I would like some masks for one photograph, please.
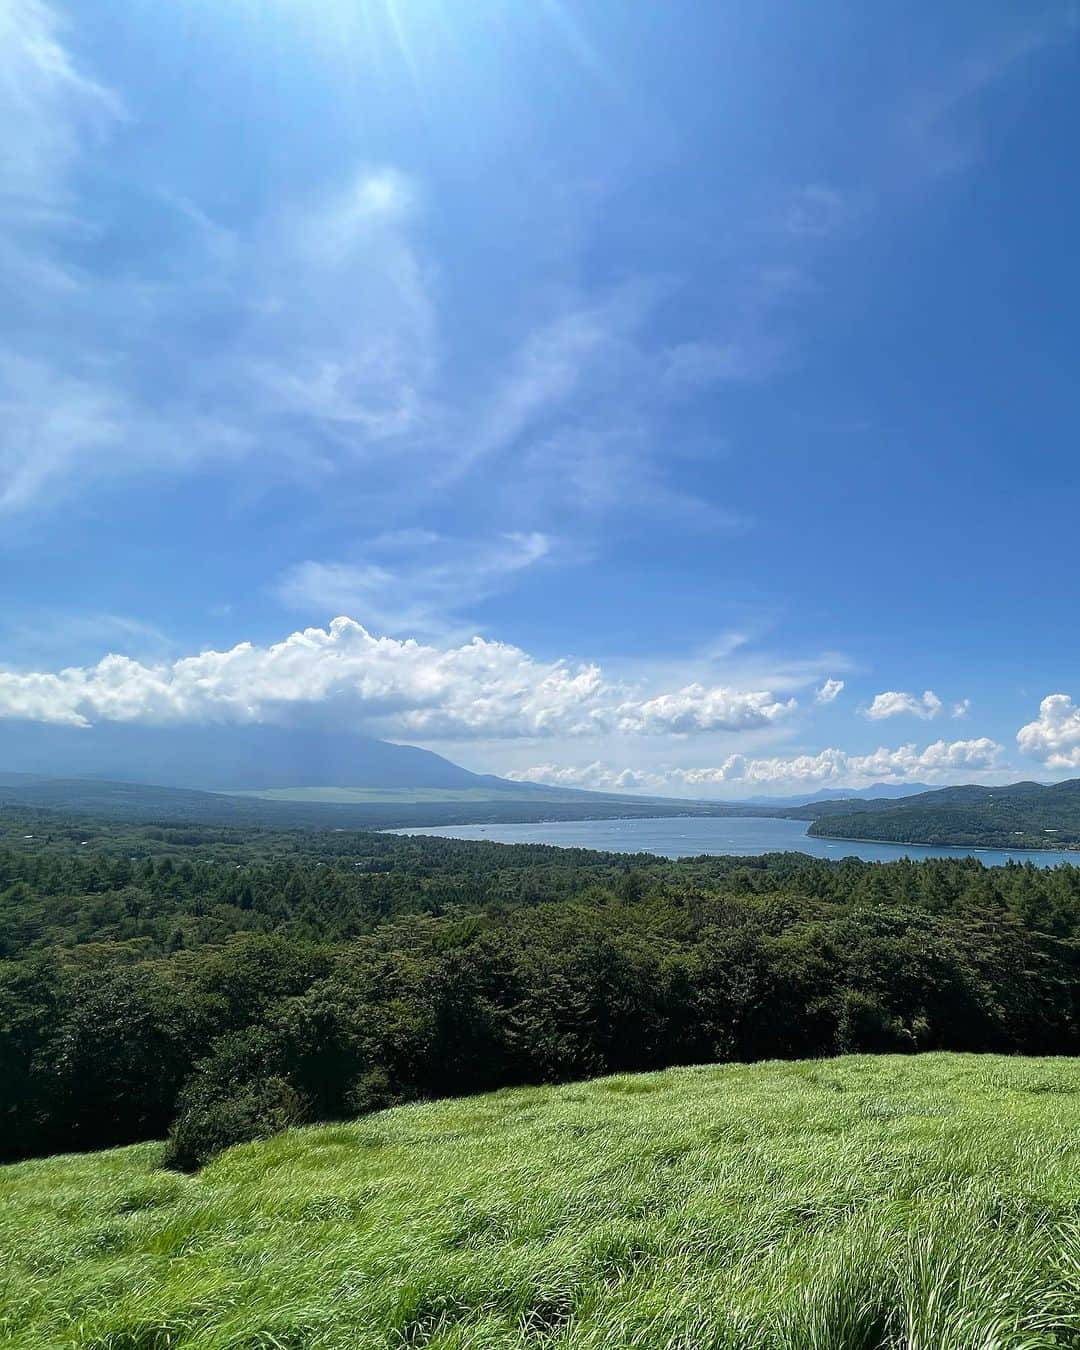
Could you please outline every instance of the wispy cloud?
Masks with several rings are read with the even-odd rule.
[[[305,210],[286,210],[259,229],[246,271],[234,279],[236,303],[249,307],[249,322],[224,360],[230,381],[240,372],[248,375],[245,406],[237,409],[237,415],[298,419],[330,437],[338,448],[355,457],[393,441],[420,434],[430,413],[428,393],[437,362],[437,322],[422,261],[409,235],[418,197],[418,187],[397,170],[382,168],[360,171],[344,190]]]
[[[64,264],[55,244],[87,229],[71,188],[70,175],[81,155],[91,149],[120,115],[120,103],[111,93],[76,70],[60,40],[59,22],[51,9],[35,0],[13,0],[0,8],[0,147],[5,165],[0,180],[0,269],[5,292],[5,318],[0,321],[0,509],[23,507],[79,457],[112,443],[125,416],[123,402],[87,361],[66,368],[38,351],[42,330],[47,340],[54,306],[72,302],[85,284],[79,271]]]
[[[164,243],[139,282],[71,272],[60,244],[32,262],[55,269],[58,285],[32,287],[44,342],[6,348],[0,327],[0,406],[10,431],[0,452],[0,509],[48,509],[86,483],[202,466],[226,456],[258,456],[260,484],[282,475],[302,485],[343,477],[347,490],[407,518],[418,504],[481,478],[485,492],[506,494],[508,527],[530,534],[569,506],[578,516],[632,508],[636,491],[656,509],[720,527],[731,513],[695,502],[670,486],[651,445],[663,401],[663,357],[643,342],[642,329],[660,291],[654,282],[631,281],[599,294],[568,290],[555,302],[532,308],[508,353],[488,362],[482,375],[464,382],[448,373],[435,267],[416,240],[426,210],[420,185],[391,166],[362,168],[314,202],[282,202],[265,218],[226,229],[188,196],[157,186],[142,205],[160,216]],[[27,102],[42,132],[29,173],[42,203],[72,199],[84,127],[104,135],[112,97],[77,72],[52,37],[55,25],[44,5],[27,5],[16,36],[29,93],[2,121],[14,129]],[[211,348],[191,346],[182,336],[203,326],[220,334]],[[11,224],[0,217],[0,267],[13,237]],[[34,54],[52,41],[47,62]],[[51,67],[62,71],[59,96]]]
[[[767,379],[780,369],[784,361],[785,345],[779,337],[763,332],[748,332],[723,342],[701,340],[679,344],[665,354],[662,378],[668,391],[675,395],[681,395],[712,385],[728,383],[751,383]]]
[[[784,217],[784,228],[790,234],[801,239],[826,239],[842,233],[852,226],[859,213],[855,203],[846,195],[827,185],[817,183],[805,185],[797,191],[789,202]]]
[[[423,265],[409,235],[418,195],[409,179],[389,167],[363,169],[317,203],[297,209],[286,203],[240,235],[216,223],[198,204],[167,186],[132,185],[137,210],[154,218],[158,243],[152,258],[131,257],[124,271],[91,271],[73,262],[78,246],[108,230],[84,188],[102,167],[101,146],[124,116],[118,96],[78,68],[64,45],[57,13],[41,0],[13,0],[0,8],[0,144],[5,162],[0,195],[0,274],[9,303],[0,324],[0,510],[47,509],[90,481],[187,468],[259,448],[263,473],[300,455],[308,472],[418,434],[432,409],[428,388],[437,358],[434,314]],[[201,325],[221,335],[211,348],[184,339]]]
[[[15,162],[7,204],[0,214],[0,265],[8,282],[16,272],[42,341],[27,340],[24,322],[17,350],[0,325],[0,398],[9,428],[0,460],[0,509],[48,509],[86,484],[200,467],[223,456],[257,456],[261,484],[282,475],[299,484],[344,478],[350,491],[407,516],[402,485],[408,479],[408,505],[475,484],[503,498],[508,529],[550,532],[557,516],[600,517],[649,509],[706,528],[746,527],[728,503],[702,500],[671,480],[661,434],[672,403],[726,382],[767,379],[783,362],[783,345],[767,317],[798,292],[790,266],[759,267],[741,284],[725,331],[654,337],[649,329],[660,301],[680,285],[677,278],[638,276],[605,287],[571,282],[525,289],[501,350],[463,379],[453,360],[453,319],[444,311],[439,276],[445,260],[427,255],[428,215],[439,210],[416,181],[390,164],[343,170],[337,185],[302,202],[281,193],[265,215],[226,226],[169,181],[132,185],[139,209],[155,219],[157,247],[120,275],[85,272],[74,266],[62,231],[25,245],[22,222],[50,213],[94,234],[108,229],[77,191],[100,165],[95,152],[122,115],[119,98],[74,65],[52,10],[40,0],[15,0],[3,11],[0,137]],[[201,329],[217,334],[210,346],[184,340]]]
[[[511,587],[520,573],[568,555],[560,542],[540,532],[506,534],[486,540],[452,538],[429,531],[412,529],[375,537],[354,560],[345,561],[304,561],[286,570],[275,591],[286,607],[317,617],[330,612],[356,614],[366,626],[392,634],[446,634],[478,627],[469,616],[470,607]]]
[[[144,659],[159,658],[169,651],[172,641],[158,625],[127,615],[95,611],[74,614],[36,608],[32,618],[8,613],[0,638],[4,650],[18,652],[21,668],[61,659],[66,662],[83,659],[94,660],[120,645]]]
[[[978,44],[966,57],[935,81],[927,84],[901,108],[894,134],[900,169],[907,179],[937,178],[969,170],[984,157],[985,147],[980,123],[969,115],[971,107],[993,87],[1016,75],[1033,56],[1077,32],[1078,15],[1075,5],[1068,3],[1026,12],[1018,9],[1008,29]]]
[[[528,334],[488,399],[472,440],[458,460],[456,468],[459,473],[483,456],[513,448],[526,433],[535,431],[554,415],[559,413],[582,387],[593,384],[600,365],[618,363],[631,333],[643,320],[646,301],[631,290],[619,291],[600,304],[571,308]]]
[[[37,227],[71,221],[70,171],[84,149],[97,143],[124,113],[118,96],[76,69],[61,40],[61,23],[52,8],[38,0],[8,0],[0,10],[0,107],[4,128],[4,167],[0,185],[0,212],[6,224],[27,224]]]
[[[846,683],[842,680],[829,677],[815,692],[815,702],[820,705],[827,705],[833,703],[843,691]]]

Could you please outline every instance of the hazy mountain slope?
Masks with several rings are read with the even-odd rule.
[[[382,799],[348,802],[267,799],[140,783],[111,782],[93,778],[63,779],[6,773],[0,775],[0,808],[15,806],[76,814],[81,817],[181,823],[242,824],[267,828],[370,829],[427,826],[696,815],[715,816],[744,816],[762,812],[755,807],[598,794],[530,785],[507,784],[507,790],[466,789],[448,790],[444,799],[409,800],[406,790],[386,789]]]
[[[85,729],[12,721],[0,725],[0,769],[67,778],[89,775],[120,782],[137,782],[221,791],[292,786],[455,787],[503,786],[527,797],[529,790],[487,775],[475,774],[430,751],[331,728],[289,728],[269,724],[159,727],[101,723]]]

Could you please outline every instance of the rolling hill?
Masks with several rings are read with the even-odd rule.
[[[917,783],[898,784],[876,783],[864,788],[824,788],[811,792],[784,796],[766,795],[754,795],[745,799],[746,803],[761,805],[779,809],[808,806],[815,806],[837,802],[850,803],[864,800],[875,802],[880,800],[907,797],[933,790],[928,785]]]
[[[452,1350],[562,1346],[570,1350],[709,1346],[717,1350],[875,1350],[1066,1346],[1080,1338],[1080,1172],[1080,1067],[1072,1060],[934,1054],[701,1067],[407,1105],[345,1124],[297,1130],[228,1151],[195,1178],[160,1170],[158,1144],[32,1161],[0,1169],[0,1337],[8,1350],[269,1347],[340,1350],[397,1345]]]
[[[814,836],[912,843],[1004,848],[1080,848],[1080,778],[1049,785],[1027,782],[997,787],[970,785],[944,788],[892,802],[832,803],[815,818],[808,832]]]
[[[327,727],[304,728],[269,725],[152,727],[107,723],[81,728],[21,722],[0,722],[0,803],[118,819],[247,824],[270,827],[369,828],[505,823],[596,818],[689,815],[738,816],[774,813],[756,806],[596,792],[518,781],[472,772],[431,751]]]
[[[610,794],[524,783],[472,772],[431,751],[328,727],[302,728],[270,725],[153,727],[106,723],[80,728],[21,722],[0,722],[0,803],[115,818],[322,828],[382,828],[651,815],[750,814],[752,808]]]
[[[506,782],[459,788],[291,788],[232,794],[138,782],[116,782],[92,778],[51,778],[43,775],[0,773],[0,807],[42,810],[87,818],[196,824],[242,825],[273,829],[294,828],[370,830],[408,827],[671,816],[741,816],[769,814],[761,808],[731,804],[614,795]]]

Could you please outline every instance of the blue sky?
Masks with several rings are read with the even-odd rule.
[[[583,784],[725,796],[870,782],[1055,779],[1080,769],[1080,646],[1074,616],[1080,195],[1075,172],[1080,105],[1080,18],[1074,4],[732,4],[450,0],[104,0],[95,6],[0,0],[0,586],[0,748],[5,718],[65,722],[325,719],[437,748],[470,767]]]

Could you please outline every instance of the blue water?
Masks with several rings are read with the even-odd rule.
[[[987,865],[1030,861],[1044,868],[1067,862],[1080,865],[1080,852],[1041,850],[1006,850],[880,843],[808,838],[806,821],[751,817],[741,818],[689,817],[479,825],[403,829],[392,832],[507,843],[533,843],[621,852],[645,852],[673,858],[706,854],[751,856],[780,851],[798,851],[818,857],[837,859],[852,856],[869,861],[974,856]]]

